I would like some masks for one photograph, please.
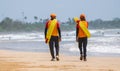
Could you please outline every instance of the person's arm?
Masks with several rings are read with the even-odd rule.
[[[45,33],[44,31],[45,37],[46,39],[47,30],[46,26],[45,28]]]
[[[79,21],[77,21],[76,30],[76,41],[78,41],[78,37],[79,29]]]
[[[78,35],[79,28],[76,28],[76,37],[77,39]]]
[[[61,32],[60,28],[58,28],[59,38],[61,38]]]
[[[78,36],[79,28],[76,27],[76,41],[78,41]]]
[[[48,27],[48,22],[46,22],[45,31],[44,30],[45,40],[46,38]]]
[[[57,26],[59,35],[59,41],[61,41],[61,31],[59,22],[57,22]]]

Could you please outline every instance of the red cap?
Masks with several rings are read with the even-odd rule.
[[[56,17],[56,14],[52,13],[53,14],[49,14],[51,15],[49,16]]]
[[[81,18],[85,18],[85,14],[81,14],[80,17]]]

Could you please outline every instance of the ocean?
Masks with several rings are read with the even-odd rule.
[[[92,30],[94,29],[90,30],[91,34],[91,38],[88,38],[87,53],[88,56],[120,56],[120,29],[98,29]],[[48,44],[45,44],[44,39],[44,32],[33,32],[31,33],[14,33],[4,34],[0,34],[0,49],[3,50],[13,50],[17,51],[34,52],[49,52],[49,49]],[[78,43],[76,42],[75,35],[76,34],[75,31],[62,31],[62,41],[60,43],[60,53],[62,54],[78,56],[81,54],[79,54]]]

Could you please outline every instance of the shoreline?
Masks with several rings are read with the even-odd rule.
[[[60,55],[60,61],[50,61],[51,57],[49,53],[50,52],[24,52],[16,51],[4,50],[0,50],[0,71],[119,71],[120,69],[120,57],[109,57],[89,56],[88,55],[87,60],[86,62],[82,61],[80,61],[78,56],[74,56]]]
[[[19,41],[12,40],[8,41],[0,41],[0,50],[11,50],[21,52],[41,52],[39,53],[44,52],[49,52],[49,48],[48,45],[47,45],[42,41]],[[105,46],[105,48],[101,47],[94,47],[99,45],[96,44],[90,43],[92,44],[88,44],[87,51],[87,55],[90,56],[100,56],[107,57],[105,56],[110,57],[120,57],[120,54],[119,49],[120,51],[119,46],[118,44],[115,48],[113,46],[109,47],[110,46]],[[65,42],[64,41],[60,43],[60,55],[61,53],[68,56],[79,56],[79,50],[77,46],[77,45],[76,41],[75,44],[73,41]],[[115,46],[118,42],[114,44]],[[96,51],[97,49],[97,52],[92,52],[95,51]],[[108,51],[108,52],[105,51],[109,50]],[[91,45],[93,44],[93,46]]]
[[[87,56],[90,57],[120,57],[120,54],[118,53],[107,53],[93,52],[87,52]],[[10,49],[0,49],[1,50],[9,51],[18,52],[31,53],[46,53],[50,54],[49,49],[49,48],[46,50],[39,50],[41,51],[37,50],[39,51],[26,50],[22,50]],[[75,52],[67,51],[62,51],[63,49],[60,51],[60,54],[67,56],[75,56],[79,57],[80,56],[79,52]]]

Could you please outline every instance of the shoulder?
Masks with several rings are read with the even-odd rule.
[[[47,24],[51,21],[49,20],[47,20],[46,23]]]
[[[88,24],[88,21],[85,22]]]
[[[80,21],[79,19],[78,21],[76,21],[78,25]]]
[[[56,22],[59,26],[60,22],[57,20],[56,21]]]
[[[79,27],[80,20],[76,21],[77,23],[76,24],[76,28],[80,28]]]

